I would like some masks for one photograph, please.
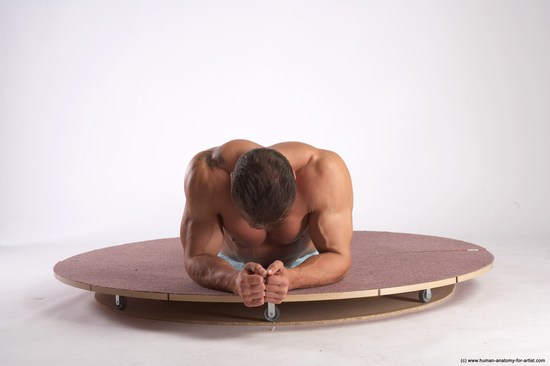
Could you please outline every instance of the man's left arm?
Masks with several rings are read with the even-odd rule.
[[[267,268],[268,272],[266,291],[266,302],[280,303],[286,296],[286,291],[293,289],[321,286],[334,283],[344,278],[349,271],[351,260],[350,245],[353,233],[352,215],[353,201],[353,195],[350,175],[343,161],[336,154],[332,153],[331,159],[320,162],[316,170],[317,180],[312,181],[310,187],[314,205],[309,222],[309,231],[312,241],[320,254],[309,258],[299,266],[291,269],[285,269],[281,262],[277,261]]]

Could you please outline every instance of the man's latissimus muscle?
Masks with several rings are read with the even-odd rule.
[[[231,173],[241,155],[260,146],[250,141],[237,140],[198,154],[192,161],[186,174],[185,189],[187,200],[181,227],[181,237],[185,255],[185,267],[192,279],[206,287],[234,292],[240,295],[247,306],[258,306],[266,302],[279,303],[283,301],[289,289],[322,285],[332,283],[344,277],[349,269],[352,228],[351,212],[353,204],[351,181],[346,166],[337,154],[299,143],[281,143],[272,147],[285,156],[295,173],[296,199],[283,221],[273,225],[252,228],[238,211],[230,195]],[[315,249],[321,254],[311,257],[295,269],[286,269],[283,265]],[[247,263],[244,270],[237,271],[223,259],[217,258],[220,250],[230,257]]]

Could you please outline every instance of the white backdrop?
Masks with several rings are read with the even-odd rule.
[[[550,1],[14,1],[0,1],[0,245],[80,241],[100,246],[122,242],[177,236],[184,202],[183,179],[188,160],[197,152],[235,138],[247,138],[265,145],[287,140],[302,141],[338,152],[348,163],[355,189],[354,229],[402,231],[478,240],[485,238],[550,238],[550,158]]]

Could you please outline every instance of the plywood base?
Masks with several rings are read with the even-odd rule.
[[[284,303],[278,306],[281,312],[280,319],[276,323],[267,322],[264,318],[263,314],[265,307],[253,308],[247,308],[242,304],[236,303],[188,302],[155,300],[134,298],[127,298],[127,307],[124,311],[118,310],[115,304],[115,296],[106,294],[96,293],[95,298],[107,308],[122,314],[148,319],[196,324],[272,326],[331,324],[349,321],[378,319],[384,317],[400,315],[426,309],[440,303],[451,295],[455,286],[451,285],[443,287],[432,289],[432,300],[426,304],[419,301],[417,291],[387,296],[325,301],[294,302]]]

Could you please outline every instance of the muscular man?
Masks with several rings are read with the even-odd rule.
[[[345,163],[336,153],[297,142],[280,143],[267,148],[247,140],[235,140],[197,154],[190,163],[185,180],[186,204],[181,226],[181,239],[184,250],[185,267],[190,277],[204,287],[232,292],[241,296],[245,305],[251,307],[260,306],[267,302],[278,304],[284,300],[289,290],[331,284],[344,278],[350,267],[350,243],[352,235],[352,213],[353,199],[351,179]]]

